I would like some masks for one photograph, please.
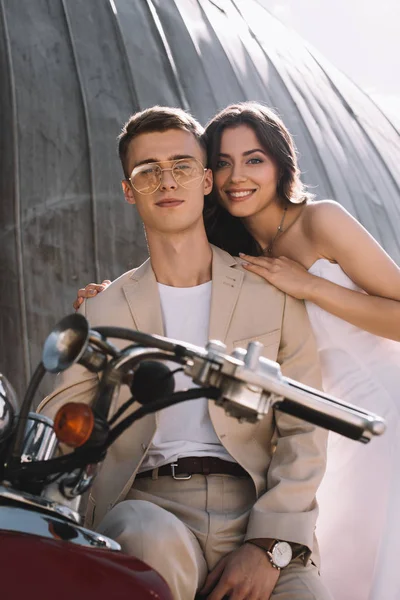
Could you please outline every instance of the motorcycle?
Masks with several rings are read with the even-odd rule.
[[[116,542],[82,526],[80,512],[82,499],[90,488],[109,447],[135,421],[147,414],[187,400],[203,397],[212,399],[234,418],[255,423],[271,410],[276,409],[364,443],[385,432],[385,421],[380,417],[283,376],[278,364],[261,356],[262,344],[251,341],[246,349],[236,349],[229,355],[221,342],[211,341],[203,348],[162,337],[117,327],[99,327],[91,329],[83,315],[73,314],[63,319],[49,335],[44,345],[42,359],[29,384],[19,412],[15,394],[4,376],[0,375],[0,565],[2,598],[21,600],[33,592],[40,594],[41,600],[81,598],[96,600],[131,598],[138,600],[172,600],[171,592],[161,576],[138,559],[123,554]],[[30,410],[39,385],[46,372],[56,373],[67,369],[76,363],[83,365],[90,371],[99,374],[97,393],[92,404],[68,402],[59,409],[53,421]],[[175,363],[197,384],[196,388],[175,392],[173,373],[165,362]],[[113,415],[109,414],[112,401],[123,384],[129,386],[132,395]],[[120,351],[109,339],[122,339],[129,344]],[[134,402],[139,402],[140,408],[126,414]],[[60,446],[69,448],[69,453],[59,453]]]

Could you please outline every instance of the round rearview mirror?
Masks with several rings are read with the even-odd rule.
[[[14,427],[15,421],[15,417],[18,413],[18,408],[19,408],[16,394],[13,388],[5,376],[0,373],[0,444],[2,444],[10,435]]]
[[[46,370],[52,373],[56,373],[67,369],[79,360],[86,350],[89,336],[89,325],[87,320],[81,314],[72,314],[62,319],[48,336],[45,342],[42,357],[42,361]]]

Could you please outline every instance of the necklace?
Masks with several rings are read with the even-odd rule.
[[[273,238],[267,247],[263,249],[263,254],[271,255],[272,254],[273,246],[275,242],[278,237],[282,232],[282,229],[287,212],[287,206],[286,206],[283,211],[282,217],[279,225],[275,234]]]

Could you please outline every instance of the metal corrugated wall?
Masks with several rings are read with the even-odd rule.
[[[368,97],[253,0],[4,0],[0,0],[0,205],[1,226],[0,367],[21,393],[28,375],[40,357],[40,346],[54,322],[69,311],[78,285],[107,276],[113,277],[139,263],[146,255],[145,239],[134,210],[124,203],[120,188],[121,172],[116,153],[116,138],[121,126],[132,112],[157,103],[186,107],[203,123],[227,103],[249,99],[261,100],[278,109],[296,139],[304,180],[319,198],[333,197],[351,211],[384,245],[396,260],[400,260],[399,228],[400,134]]]

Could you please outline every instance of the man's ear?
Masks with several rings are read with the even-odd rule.
[[[211,169],[207,169],[205,173],[204,184],[203,182],[204,188],[204,195],[207,195],[211,193],[213,186],[213,175]]]
[[[132,187],[129,181],[127,180],[122,180],[122,182],[121,182],[124,195],[126,201],[131,204],[135,204],[136,203]]]

